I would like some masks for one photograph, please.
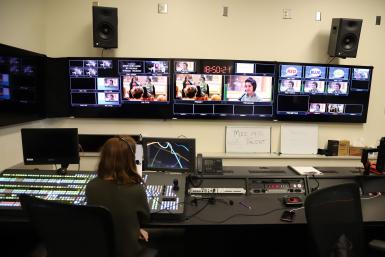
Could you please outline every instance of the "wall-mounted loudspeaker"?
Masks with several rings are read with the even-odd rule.
[[[107,49],[108,48],[118,48],[118,23],[117,8],[106,7],[92,6],[93,18],[93,41],[94,47],[103,48]]]
[[[328,54],[332,57],[340,57],[344,58],[349,57],[355,58],[357,54],[358,47],[360,36],[361,29],[362,25],[362,19],[333,18],[331,28],[329,42]]]

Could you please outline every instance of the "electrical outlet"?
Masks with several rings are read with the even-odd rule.
[[[316,11],[315,20],[317,21],[321,21],[321,12],[320,11]]]
[[[292,19],[292,16],[291,9],[283,9],[283,19]]]
[[[158,6],[158,13],[161,14],[167,14],[168,12],[168,5],[165,3],[159,3]]]
[[[229,7],[225,6],[223,8],[223,14],[222,15],[226,17],[228,16],[228,8]]]

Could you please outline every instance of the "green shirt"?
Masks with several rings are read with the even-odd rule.
[[[150,213],[145,191],[142,185],[138,184],[123,185],[119,185],[111,181],[103,180],[99,178],[95,178],[87,184],[86,189],[87,204],[103,206],[109,209],[113,217],[117,257],[131,257],[136,255],[142,248],[139,242],[139,230],[142,224],[150,218]]]

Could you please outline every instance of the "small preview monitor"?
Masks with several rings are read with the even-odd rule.
[[[195,72],[195,62],[191,61],[176,61],[175,64],[175,71],[179,73],[191,73]]]
[[[286,79],[282,79],[280,85],[280,92],[287,94],[293,94],[300,93],[301,91],[301,80],[296,80]]]
[[[328,94],[339,95],[346,95],[348,92],[348,84],[347,82],[343,82],[337,81],[339,82],[329,82],[327,92]]]
[[[312,79],[325,79],[326,77],[326,67],[322,66],[306,66],[306,69],[305,78]]]
[[[349,78],[349,70],[351,70],[347,67],[330,67],[329,70],[329,79],[338,80],[348,80]]]
[[[325,92],[325,81],[311,80],[306,80],[304,86],[304,93],[315,94],[324,94]]]
[[[79,164],[80,159],[79,156],[78,129],[76,128],[26,128],[21,130],[22,144],[24,164],[60,164],[63,166],[70,164]]]
[[[143,150],[143,170],[163,171],[184,172],[194,172],[195,168],[195,139],[187,138],[142,138]]]
[[[301,78],[302,76],[302,66],[300,65],[293,65],[295,64],[286,65],[283,64],[279,67],[281,68],[280,73],[280,77],[285,78]]]

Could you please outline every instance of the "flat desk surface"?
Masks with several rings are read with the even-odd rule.
[[[247,193],[246,195],[210,195],[211,199],[198,199],[193,202],[193,197],[187,194],[184,201],[185,213],[184,219],[171,221],[152,221],[150,226],[193,226],[262,225],[275,225],[306,224],[304,212],[304,208],[292,206],[288,207],[283,204],[283,197],[288,194],[273,193],[269,194],[251,194]],[[318,167],[318,169],[325,172],[323,176],[309,177],[299,176],[290,169],[286,167],[225,167],[223,175],[208,175],[203,177],[204,180],[212,180],[219,179],[225,182],[224,187],[233,187],[225,184],[237,179],[246,180],[256,178],[268,179],[295,178],[303,179],[306,183],[308,188],[306,194],[310,192],[309,188],[314,188],[316,184],[318,189],[319,188],[341,183],[354,182],[359,184],[363,190],[362,203],[363,218],[365,223],[381,223],[385,222],[385,178],[377,176],[371,177],[364,177],[360,176],[360,168],[352,167]],[[284,210],[290,210],[295,209],[295,217],[293,222],[289,222],[281,221],[280,218]],[[4,221],[8,221],[13,218],[18,218],[9,215],[5,218],[4,212],[0,208],[0,220]],[[377,197],[370,197],[369,192],[381,192],[384,194]],[[301,195],[305,197],[305,193]]]

